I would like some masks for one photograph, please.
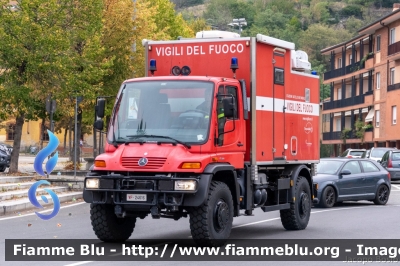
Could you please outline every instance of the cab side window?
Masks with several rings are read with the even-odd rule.
[[[238,106],[237,87],[233,86],[226,86],[226,94],[228,95],[232,95],[234,99],[233,100],[236,107],[236,112],[234,114],[234,119],[238,119],[238,110],[237,112]]]

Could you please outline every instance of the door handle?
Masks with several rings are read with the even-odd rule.
[[[244,145],[240,142],[238,142],[237,145],[238,146],[240,147]]]

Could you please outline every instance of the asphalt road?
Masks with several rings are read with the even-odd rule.
[[[313,208],[311,218],[307,230],[295,231],[287,231],[283,229],[279,216],[279,212],[271,212],[267,213],[257,210],[254,216],[242,216],[234,219],[234,224],[230,239],[343,239],[400,239],[399,221],[400,215],[400,184],[395,184],[392,189],[389,201],[386,206],[376,206],[369,202],[363,202],[345,203],[340,206],[328,209]],[[145,265],[202,265],[207,263],[194,261],[172,262],[94,262],[88,261],[66,262],[5,262],[5,239],[96,239],[90,223],[89,212],[89,204],[79,202],[74,204],[63,206],[58,215],[53,219],[46,221],[41,220],[31,211],[18,216],[11,216],[0,218],[0,265],[19,265],[23,263],[29,265],[66,265],[70,266],[81,265],[128,265],[136,264]],[[150,217],[137,221],[135,231],[130,239],[190,239],[189,219],[185,218],[175,221],[168,219],[155,220]],[[337,262],[217,262],[222,265],[273,265],[343,265],[349,263]]]

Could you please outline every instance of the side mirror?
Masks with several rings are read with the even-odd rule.
[[[101,131],[102,129],[103,131],[104,124],[103,120],[99,119],[101,120],[96,120],[94,124],[94,128]]]
[[[236,113],[236,107],[233,100],[233,97],[228,97],[230,98],[224,98],[223,100],[224,116],[227,118],[234,118],[234,114]]]
[[[351,173],[351,171],[346,169],[344,170],[343,170],[339,173],[342,175],[350,175]]]
[[[96,113],[97,117],[103,118],[104,117],[105,109],[105,99],[98,99],[97,102],[96,109]]]
[[[378,163],[381,163],[381,160],[377,160]]]

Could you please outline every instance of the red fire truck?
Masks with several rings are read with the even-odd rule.
[[[255,37],[240,37],[216,31],[197,33],[197,38],[168,41],[143,41],[146,52],[146,77],[127,80],[123,83],[118,93],[108,128],[105,152],[95,159],[94,166],[85,179],[84,200],[91,204],[91,219],[94,231],[98,238],[104,241],[123,241],[129,238],[134,230],[136,219],[150,215],[154,218],[171,218],[177,220],[183,217],[189,217],[192,237],[199,245],[222,245],[230,235],[233,217],[252,214],[257,207],[265,212],[279,210],[283,227],[288,230],[299,230],[307,228],[315,189],[313,187],[314,164],[319,162],[319,77],[312,71],[306,52],[295,50],[295,44],[259,34]],[[97,129],[103,129],[104,99],[99,99],[96,109],[98,120],[94,123]]]

